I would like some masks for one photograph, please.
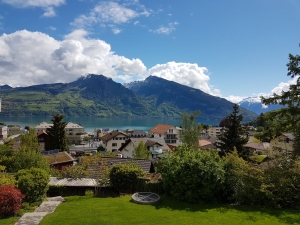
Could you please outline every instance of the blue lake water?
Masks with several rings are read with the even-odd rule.
[[[71,122],[79,124],[84,127],[87,132],[91,132],[94,131],[94,128],[110,128],[111,130],[118,129],[122,130],[129,129],[133,129],[147,131],[152,128],[159,123],[164,124],[169,124],[175,126],[180,126],[181,119],[167,118],[110,118],[88,117],[66,117],[62,120],[66,122]],[[39,123],[44,122],[51,123],[52,117],[39,116],[35,117],[0,117],[0,122],[4,122],[7,125],[18,125],[23,128],[26,126],[33,127],[37,126]],[[219,121],[199,121],[197,122],[212,125],[219,124]]]

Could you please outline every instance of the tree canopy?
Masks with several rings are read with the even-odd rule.
[[[199,138],[201,134],[203,128],[201,124],[199,124],[196,122],[196,118],[200,113],[200,111],[199,110],[190,114],[185,112],[182,113],[181,118],[182,120],[180,125],[182,129],[180,137],[183,143],[189,146],[194,146],[192,147],[198,148],[199,144]]]
[[[150,152],[147,148],[147,147],[143,141],[139,141],[141,142],[134,148],[133,156],[134,158],[145,159],[149,159],[150,153]]]

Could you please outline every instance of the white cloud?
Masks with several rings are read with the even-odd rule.
[[[19,8],[20,8],[39,7],[44,9],[45,13],[41,16],[46,17],[52,17],[56,15],[54,10],[53,7],[57,7],[63,4],[65,4],[65,0],[2,0],[2,2],[13,6]]]
[[[231,95],[227,97],[224,98],[227,100],[234,103],[237,103],[241,101],[247,97],[235,96]]]
[[[42,17],[52,17],[56,16],[56,14],[53,8],[54,7],[47,7],[45,10],[44,15],[43,13]]]
[[[117,28],[113,28],[112,31],[114,34],[118,34],[121,33],[122,30]]]
[[[3,34],[0,38],[0,80],[2,85],[7,84],[11,86],[25,86],[44,83],[69,82],[73,81],[78,77],[89,73],[100,74],[126,82],[136,80],[136,77],[140,78],[146,71],[146,67],[140,59],[129,59],[123,56],[120,56],[111,51],[110,45],[101,40],[88,38],[88,32],[84,30],[76,30],[65,36],[62,41],[56,40],[48,35],[40,32],[31,32],[26,30],[22,30],[9,34]]]
[[[211,90],[209,83],[209,76],[207,75],[208,71],[206,67],[200,67],[196,64],[186,63],[169,62],[165,64],[158,64],[148,70],[148,75],[153,75],[159,77],[185,85],[191,87],[198,89],[210,94],[215,95],[219,95],[220,91],[217,89]]]
[[[107,1],[103,1],[94,7],[88,15],[81,15],[77,18],[76,18],[72,24],[77,27],[87,27],[92,26],[98,24],[102,25],[121,24],[130,22],[132,19],[137,18],[141,16],[150,16],[150,11],[146,10],[144,6],[139,4],[138,1],[133,1],[128,4],[120,4],[116,2]]]
[[[65,3],[65,0],[2,0],[2,2],[13,6],[16,7],[20,7],[24,8],[29,7],[45,7],[54,6],[58,6]]]
[[[159,28],[155,30],[151,30],[149,31],[155,33],[160,34],[169,34],[173,31],[176,30],[175,26],[178,25],[178,22],[173,22],[175,23],[170,23],[166,26],[162,26]]]
[[[55,31],[56,29],[56,27],[51,26],[47,27],[51,30]]]

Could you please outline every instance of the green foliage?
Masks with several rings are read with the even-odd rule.
[[[5,166],[1,166],[0,164],[0,185],[5,185],[3,184],[15,186],[16,185],[16,181],[14,177],[15,176],[9,175],[11,174],[6,173],[5,168]]]
[[[138,180],[139,177],[143,177],[145,175],[142,169],[137,165],[133,163],[127,163],[125,164],[117,164],[113,166],[110,170],[109,176],[111,185],[115,189],[120,192],[133,193],[136,187]]]
[[[60,172],[60,177],[67,178],[83,178],[87,177],[89,173],[83,165],[75,165],[73,166],[69,166],[63,167],[61,171]]]
[[[246,137],[246,132],[244,128],[242,127],[241,123],[243,119],[243,117],[239,112],[239,106],[235,103],[233,106],[233,112],[227,117],[227,121],[229,121],[225,124],[225,128],[223,131],[218,137],[220,141],[220,142],[217,143],[220,150],[220,156],[224,156],[234,150],[234,146],[236,148],[238,153],[240,157],[248,158],[249,152],[244,146],[248,141],[248,137]]]
[[[295,159],[295,160],[290,157],[286,155],[276,159],[277,160],[273,162],[274,166],[265,171],[265,188],[268,194],[268,201],[270,206],[278,208],[293,208],[300,209],[300,158]]]
[[[196,119],[196,118],[200,113],[199,109],[198,111],[196,111],[191,114],[189,114],[185,112],[182,113],[181,118],[182,120],[180,125],[182,129],[180,136],[183,143],[189,146],[191,146],[195,148],[198,148],[199,146],[199,138],[203,128],[201,124],[197,124]]]
[[[5,145],[0,145],[0,165],[2,165],[6,167],[10,167],[8,166],[11,165],[13,159],[12,155],[13,157],[14,152],[13,147],[10,145],[3,144]]]
[[[49,178],[49,174],[45,171],[43,169],[37,168],[32,168],[30,169],[25,169],[19,170],[16,174],[16,178],[18,186],[18,187],[25,196],[25,201],[29,202],[30,203],[42,200],[45,196],[48,189]]]
[[[141,142],[134,148],[133,156],[134,158],[145,159],[149,159],[150,155],[150,151],[147,148],[147,147],[143,141],[139,141]]]
[[[223,162],[216,151],[208,151],[194,150],[191,146],[184,145],[176,148],[175,153],[168,155],[159,161],[157,167],[158,172],[162,173],[162,175],[164,190],[173,197],[179,200],[190,202],[201,202],[210,203],[218,201],[224,179],[225,172],[223,168]]]
[[[259,167],[255,167],[248,163],[238,156],[236,149],[235,151],[223,158],[224,160],[225,177],[225,181],[223,185],[223,199],[227,202],[231,202],[241,204],[248,204],[263,205],[266,199],[263,191],[261,190],[263,186],[264,182],[264,178],[263,171]]]
[[[283,90],[281,94],[273,94],[273,96],[266,98],[261,96],[262,103],[268,105],[273,104],[277,104],[284,105],[285,107],[271,113],[279,118],[278,122],[280,126],[285,128],[289,127],[294,134],[295,138],[294,143],[294,150],[293,152],[295,157],[300,155],[300,96],[300,79],[298,76],[296,84],[290,84],[288,92]],[[300,55],[295,55],[289,54],[289,63],[287,63],[288,71],[287,75],[293,77],[291,78],[297,77],[300,73]]]
[[[16,211],[20,209],[22,202],[22,198],[23,200],[24,196],[20,191],[20,190],[11,185],[0,185],[0,218],[9,216],[13,215]]]
[[[15,154],[12,158],[11,163],[7,166],[7,170],[10,172],[17,172],[18,170],[25,169],[29,169],[32,167],[36,168],[40,168],[48,172],[49,172],[49,165],[45,158],[40,152],[40,148],[41,148],[38,142],[37,136],[34,131],[33,129],[30,129],[28,133],[24,134],[21,139],[21,144],[19,148],[15,153]]]
[[[62,122],[62,120],[64,117],[64,115],[56,114],[55,114],[51,120],[53,124],[50,128],[47,129],[48,139],[46,143],[45,144],[45,149],[48,150],[58,149],[62,152],[65,151],[69,152],[69,148],[67,142],[68,144],[65,128],[67,124],[66,122]]]

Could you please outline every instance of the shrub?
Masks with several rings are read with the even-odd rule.
[[[216,151],[212,150],[208,151],[196,150],[186,145],[184,145],[176,148],[175,152],[162,159],[158,163],[158,172],[162,173],[162,180],[165,191],[173,197],[179,200],[189,202],[201,202],[210,203],[218,201],[220,197],[221,187],[224,180],[224,175],[223,162]]]
[[[11,185],[0,185],[0,217],[5,217],[13,215],[15,212],[19,210],[22,203],[22,200],[24,197],[20,190]]]
[[[19,170],[16,175],[16,176],[18,187],[25,196],[25,201],[27,201],[30,203],[42,200],[48,190],[49,176],[47,172],[41,169],[37,168],[30,168],[32,169],[27,169]]]
[[[113,166],[110,170],[109,176],[110,178],[110,182],[113,188],[120,192],[126,192],[133,193],[136,187],[138,180],[138,178],[144,176],[145,174],[141,168],[137,165],[132,163],[127,163],[125,164],[117,164]]]

